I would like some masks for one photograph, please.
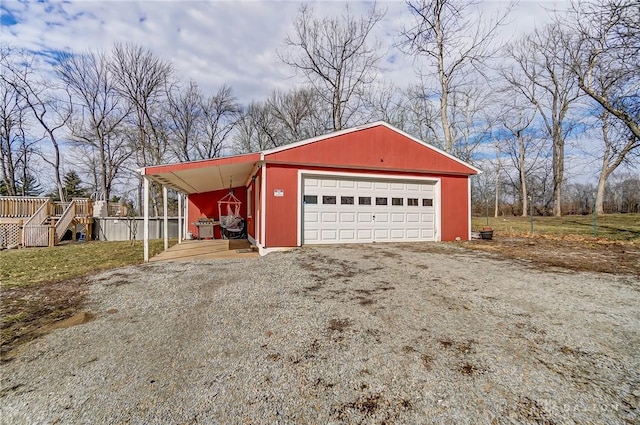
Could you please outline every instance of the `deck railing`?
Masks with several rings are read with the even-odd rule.
[[[50,203],[47,199],[30,218],[23,224],[23,236],[22,245],[26,247],[43,246],[49,246],[49,230],[50,226],[43,224],[49,215],[49,209]]]
[[[48,201],[48,198],[32,197],[1,196],[0,196],[0,217],[15,218],[28,218],[35,214],[36,211],[44,204]]]
[[[75,213],[76,217],[93,217],[93,200],[82,198],[78,199],[74,199],[75,205]]]
[[[22,243],[24,247],[37,246],[48,246],[59,242],[70,225],[76,220],[90,230],[90,226],[93,221],[93,200],[86,198],[80,198],[67,202],[52,201],[48,198],[32,197],[0,196],[0,222],[2,226],[4,245],[9,245],[9,230],[5,227],[13,225],[11,239],[12,243]],[[25,220],[20,233],[20,224]]]
[[[123,217],[128,215],[128,210],[127,206],[119,203],[115,203],[109,202],[107,205],[107,216],[110,217]]]
[[[72,222],[75,217],[75,210],[76,204],[75,200],[70,201],[72,202],[66,203],[67,207],[65,209],[61,214],[55,226],[55,233],[56,243],[60,242],[66,231],[69,226]]]

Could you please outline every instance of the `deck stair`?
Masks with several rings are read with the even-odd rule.
[[[93,200],[84,198],[73,199],[69,202],[58,202],[43,198],[0,197],[0,246],[6,247],[10,245],[21,245],[25,247],[32,247],[53,246],[59,244],[67,231],[72,229],[72,239],[75,240],[79,225],[86,238],[90,240],[93,221]]]

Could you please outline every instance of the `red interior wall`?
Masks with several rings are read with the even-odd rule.
[[[202,193],[192,194],[188,196],[188,228],[197,238],[197,226],[191,224],[202,217],[219,220],[218,203],[219,200],[229,193],[229,189],[222,190]],[[247,192],[245,187],[237,187],[233,189],[234,194],[242,203],[240,209],[240,215],[246,219],[247,215],[246,206],[246,194]],[[220,239],[219,227],[215,226],[215,237]]]

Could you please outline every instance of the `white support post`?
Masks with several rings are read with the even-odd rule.
[[[149,181],[147,177],[143,176],[144,187],[143,216],[144,217],[143,224],[143,236],[144,258],[144,262],[149,262]]]
[[[163,227],[164,247],[164,251],[168,250],[168,191],[166,186],[163,186]]]
[[[188,230],[188,226],[189,208],[188,195],[185,195],[184,202],[184,223],[183,234],[186,235],[189,229]]]
[[[182,203],[183,195],[180,193],[178,193],[178,219],[177,223],[178,233],[178,243],[179,245],[182,241]]]

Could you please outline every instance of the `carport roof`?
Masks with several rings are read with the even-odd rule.
[[[236,187],[245,184],[251,176],[254,169],[261,158],[260,152],[241,155],[188,162],[145,167],[141,170],[141,174],[158,183],[186,194],[200,193],[224,189],[231,186]]]

